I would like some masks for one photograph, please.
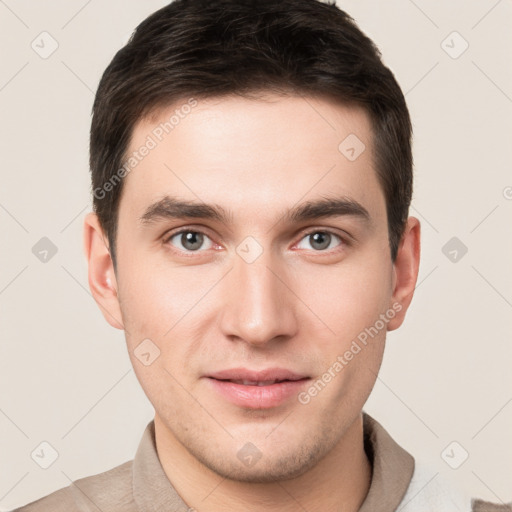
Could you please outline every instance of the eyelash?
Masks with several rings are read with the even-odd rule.
[[[198,229],[182,228],[177,231],[169,234],[164,239],[164,244],[168,244],[172,246],[172,250],[182,255],[184,254],[188,257],[192,257],[198,253],[205,252],[205,250],[189,251],[185,251],[175,248],[169,243],[172,238],[183,233],[195,233],[203,235],[211,240],[211,238],[205,232]],[[333,231],[326,229],[321,229],[317,228],[304,233],[298,242],[311,235],[317,233],[328,234],[338,238],[342,242],[339,244],[343,247],[335,249],[312,251],[321,254],[321,253],[330,254],[344,249],[342,248],[351,245],[348,239]]]

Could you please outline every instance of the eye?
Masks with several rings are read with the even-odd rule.
[[[200,231],[189,229],[183,229],[173,233],[164,240],[164,244],[170,244],[179,251],[187,253],[203,252],[216,246],[209,237],[204,233]],[[348,244],[341,236],[330,231],[322,230],[316,230],[305,234],[297,246],[299,248],[308,250],[311,248],[316,252],[326,252],[330,249]],[[310,247],[305,247],[301,246],[304,240],[310,243]],[[336,244],[336,239],[341,243]]]
[[[309,233],[304,236],[302,240],[307,240],[313,248],[313,250],[325,252],[325,249],[332,249],[333,247],[332,243],[336,238],[343,243],[337,245],[342,245],[345,241],[338,235],[332,232],[328,231],[317,230]],[[299,248],[305,248],[301,247],[298,245]]]
[[[207,239],[210,245],[206,249],[212,248],[213,243],[205,233],[188,229],[184,229],[175,233],[174,233],[165,239],[165,243],[169,243],[184,252],[201,252],[199,250],[204,244]],[[177,241],[172,242],[173,238]]]

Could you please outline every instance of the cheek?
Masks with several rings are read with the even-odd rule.
[[[141,258],[139,262],[131,259],[132,267],[126,266],[120,269],[120,299],[123,313],[126,317],[128,328],[139,333],[161,337],[167,334],[182,319],[198,305],[202,296],[215,281],[215,277],[211,271],[209,276],[203,272],[185,267],[161,267],[154,264],[150,258]]]
[[[345,343],[353,339],[365,328],[373,324],[388,307],[391,291],[391,272],[384,262],[375,262],[371,264],[365,264],[361,261],[353,264],[341,265],[337,268],[320,267],[310,267],[308,272],[304,272],[297,282],[299,286],[297,294],[301,297],[310,309],[327,327],[336,343]]]
[[[215,307],[220,303],[215,298],[216,286],[224,273],[222,269],[211,266],[181,267],[172,267],[160,268],[156,265],[147,266],[147,262],[142,261],[136,266],[137,272],[130,272],[127,267],[121,280],[124,284],[120,289],[121,309],[126,330],[125,334],[127,345],[133,365],[144,389],[154,396],[161,394],[161,382],[167,382],[171,389],[180,387],[172,378],[173,376],[181,382],[195,377],[196,368],[194,364],[204,349],[212,322],[208,320],[216,316]],[[158,357],[151,365],[151,369],[143,367],[136,357],[139,344],[146,339],[150,339],[157,346]]]

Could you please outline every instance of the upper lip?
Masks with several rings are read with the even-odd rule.
[[[289,380],[293,381],[308,378],[308,376],[283,368],[271,368],[260,370],[252,370],[244,368],[235,368],[231,369],[227,369],[205,375],[208,377],[220,380],[243,380],[255,382],[274,381],[280,381]]]

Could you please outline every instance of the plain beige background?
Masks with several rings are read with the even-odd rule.
[[[411,214],[422,220],[422,263],[415,297],[403,328],[390,334],[382,371],[365,410],[376,417],[402,446],[432,467],[432,478],[443,475],[475,496],[498,502],[512,500],[512,345],[512,234],[512,70],[510,66],[512,42],[512,1],[484,0],[440,2],[421,0],[360,1],[344,0],[338,2],[378,45],[406,95],[414,125],[415,190]],[[0,218],[2,237],[0,268],[1,345],[0,366],[0,510],[9,510],[70,484],[72,480],[101,472],[132,459],[143,431],[153,412],[133,373],[121,332],[108,326],[88,290],[86,262],[82,252],[82,222],[91,205],[88,165],[88,133],[94,92],[104,69],[141,20],[167,2],[159,0],[52,0],[44,1],[0,0],[0,65],[1,158]],[[46,440],[59,455],[49,469],[42,469],[30,456]],[[34,254],[42,237],[50,239],[58,251],[44,263]]]

